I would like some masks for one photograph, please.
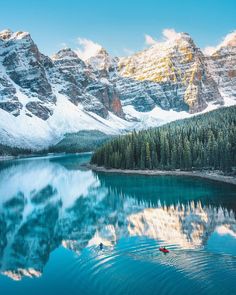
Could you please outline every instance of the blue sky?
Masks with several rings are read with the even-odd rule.
[[[168,28],[172,28],[179,32],[188,32],[193,38],[198,46],[202,48],[209,46],[216,46],[222,39],[227,34],[236,29],[236,0],[161,0],[145,0],[141,1],[127,0],[112,1],[104,0],[97,1],[93,0],[13,0],[1,1],[0,30],[7,28],[17,31],[29,31],[42,52],[49,55],[59,50],[64,44],[75,49],[78,47],[77,40],[79,37],[89,39],[100,44],[108,50],[112,55],[123,55],[130,51],[136,51],[145,48],[145,34],[150,35],[157,40],[161,39],[161,34],[164,29]]]

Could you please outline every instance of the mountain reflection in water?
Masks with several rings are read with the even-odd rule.
[[[100,242],[104,244],[106,251],[114,249],[119,242],[127,238],[144,237],[154,241],[157,250],[160,243],[176,251],[183,249],[193,250],[200,249],[207,249],[216,253],[221,253],[221,237],[230,237],[230,246],[224,245],[224,254],[236,256],[236,221],[235,217],[236,201],[236,190],[234,186],[198,179],[174,177],[149,177],[134,175],[123,175],[99,173],[93,172],[82,165],[89,160],[90,155],[67,156],[27,159],[3,162],[0,167],[0,267],[1,273],[15,280],[21,280],[24,276],[35,277],[41,276],[52,252],[61,246],[71,250],[79,255],[87,248],[95,249]],[[217,239],[219,247],[212,245],[212,238]]]

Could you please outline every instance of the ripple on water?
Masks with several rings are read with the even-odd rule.
[[[167,294],[188,294],[190,288],[192,294],[232,294],[233,287],[232,282],[236,281],[236,257],[228,255],[218,255],[207,252],[203,249],[192,250],[188,249],[181,249],[174,245],[167,244],[170,253],[166,255],[159,251],[160,243],[146,239],[141,239],[140,242],[125,242],[117,245],[114,249],[110,248],[105,248],[102,252],[95,248],[85,249],[75,262],[67,271],[72,279],[75,288],[79,288],[85,295],[96,290],[96,294],[145,294],[153,294],[159,292],[164,295]]]

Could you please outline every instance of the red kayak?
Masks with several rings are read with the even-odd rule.
[[[169,253],[169,250],[165,248],[161,247],[160,246],[159,251],[160,251],[164,253]]]

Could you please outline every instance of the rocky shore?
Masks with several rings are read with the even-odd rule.
[[[163,170],[138,170],[140,169],[134,170],[112,169],[108,169],[104,167],[99,167],[95,165],[88,165],[89,168],[95,171],[103,172],[108,173],[115,173],[130,174],[134,174],[150,176],[182,176],[195,177],[208,179],[236,185],[236,177],[220,174],[220,171],[192,171],[170,170],[167,171]]]

